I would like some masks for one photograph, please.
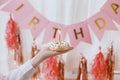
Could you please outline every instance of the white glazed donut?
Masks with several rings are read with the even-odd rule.
[[[69,43],[64,41],[59,41],[55,42],[51,42],[47,45],[49,45],[49,49],[53,51],[56,51],[61,52],[67,50],[69,47]]]

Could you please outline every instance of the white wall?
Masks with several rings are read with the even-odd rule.
[[[69,25],[77,22],[83,21],[85,20],[99,11],[103,4],[106,0],[68,0],[29,0],[33,6],[37,10],[44,16],[48,19],[52,21]],[[90,70],[91,66],[92,63],[95,56],[98,52],[98,46],[102,46],[102,50],[105,54],[108,46],[110,46],[111,41],[114,41],[114,51],[116,58],[116,64],[115,69],[119,71],[120,71],[120,62],[119,64],[120,58],[120,54],[119,56],[120,50],[119,51],[120,43],[120,36],[119,38],[120,31],[116,31],[117,32],[111,31],[106,31],[101,41],[98,41],[96,36],[95,35],[92,31],[90,31],[92,39],[93,44],[88,44],[84,42],[80,42],[80,44],[70,53],[65,54],[63,57],[66,62],[65,68],[66,72],[65,77],[72,77],[70,78],[76,77],[76,70],[78,66],[80,54],[81,52],[88,60],[88,70]],[[7,21],[9,17],[9,14],[4,12],[0,11],[0,49],[1,53],[0,60],[0,72],[7,72],[9,68],[8,67],[7,61],[9,60],[12,65],[11,64],[11,69],[14,68],[15,68],[15,64],[12,64],[13,61],[10,61],[10,57],[8,60],[7,48],[5,42],[5,29]],[[21,30],[22,34],[23,49],[24,57],[25,61],[29,59],[30,57],[31,46],[33,41],[32,42],[32,37],[30,31],[28,30]],[[43,34],[37,38],[36,43],[41,44],[41,39],[43,36]],[[116,24],[116,27],[120,30],[120,25]],[[68,37],[66,40],[69,41]]]

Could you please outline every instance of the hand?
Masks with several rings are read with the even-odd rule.
[[[41,62],[50,57],[58,55],[63,54],[67,52],[68,52],[73,49],[73,47],[69,47],[67,50],[60,52],[52,51],[47,48],[49,47],[42,47],[41,46],[40,51],[36,56],[31,59],[31,64],[32,62],[33,67],[37,67]]]
[[[59,52],[50,50],[48,47],[43,48],[40,52],[41,54],[45,56],[45,58],[51,57],[54,56],[63,54],[68,52],[72,50],[73,48],[74,47],[69,47],[67,50]]]

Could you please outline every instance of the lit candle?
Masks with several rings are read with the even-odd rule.
[[[61,30],[59,28],[58,32],[59,36],[59,42],[61,39]]]

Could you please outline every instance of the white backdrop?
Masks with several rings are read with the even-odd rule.
[[[83,21],[87,19],[91,16],[97,13],[105,2],[107,1],[105,0],[29,0],[29,1],[33,6],[34,8],[40,12],[40,14],[41,14],[51,21],[52,21],[65,24],[67,25]],[[107,51],[107,47],[111,45],[110,44],[113,40],[114,42],[114,51],[116,58],[116,64],[115,69],[118,71],[120,71],[120,62],[119,64],[120,58],[120,54],[119,56],[120,50],[119,51],[120,44],[120,39],[119,35],[120,33],[119,31],[113,32],[115,31],[106,31],[103,37],[102,41],[98,41],[96,36],[95,35],[92,31],[90,31],[92,39],[93,44],[88,44],[84,42],[80,42],[80,44],[70,53],[64,54],[63,57],[65,61],[65,77],[72,77],[70,78],[76,77],[76,73],[78,66],[80,55],[81,52],[87,59],[88,61],[88,69],[90,72],[91,65],[95,56],[98,52],[99,51],[97,47],[102,46],[102,50],[105,54]],[[0,59],[0,72],[8,72],[9,70],[10,69],[15,68],[15,64],[13,64],[10,57],[8,59],[7,55],[7,49],[4,37],[5,35],[5,30],[7,21],[9,18],[9,14],[4,12],[0,11],[0,50],[1,54]],[[23,48],[24,60],[26,61],[31,58],[30,57],[31,46],[33,41],[32,40],[31,32],[28,30],[21,30],[22,36],[22,42]],[[42,38],[44,33],[44,30],[43,33],[37,38],[36,43],[40,45],[41,45]],[[116,24],[116,26],[120,31],[120,25]],[[68,42],[69,40],[68,35],[66,39]],[[9,68],[8,65],[8,61],[9,59]]]

